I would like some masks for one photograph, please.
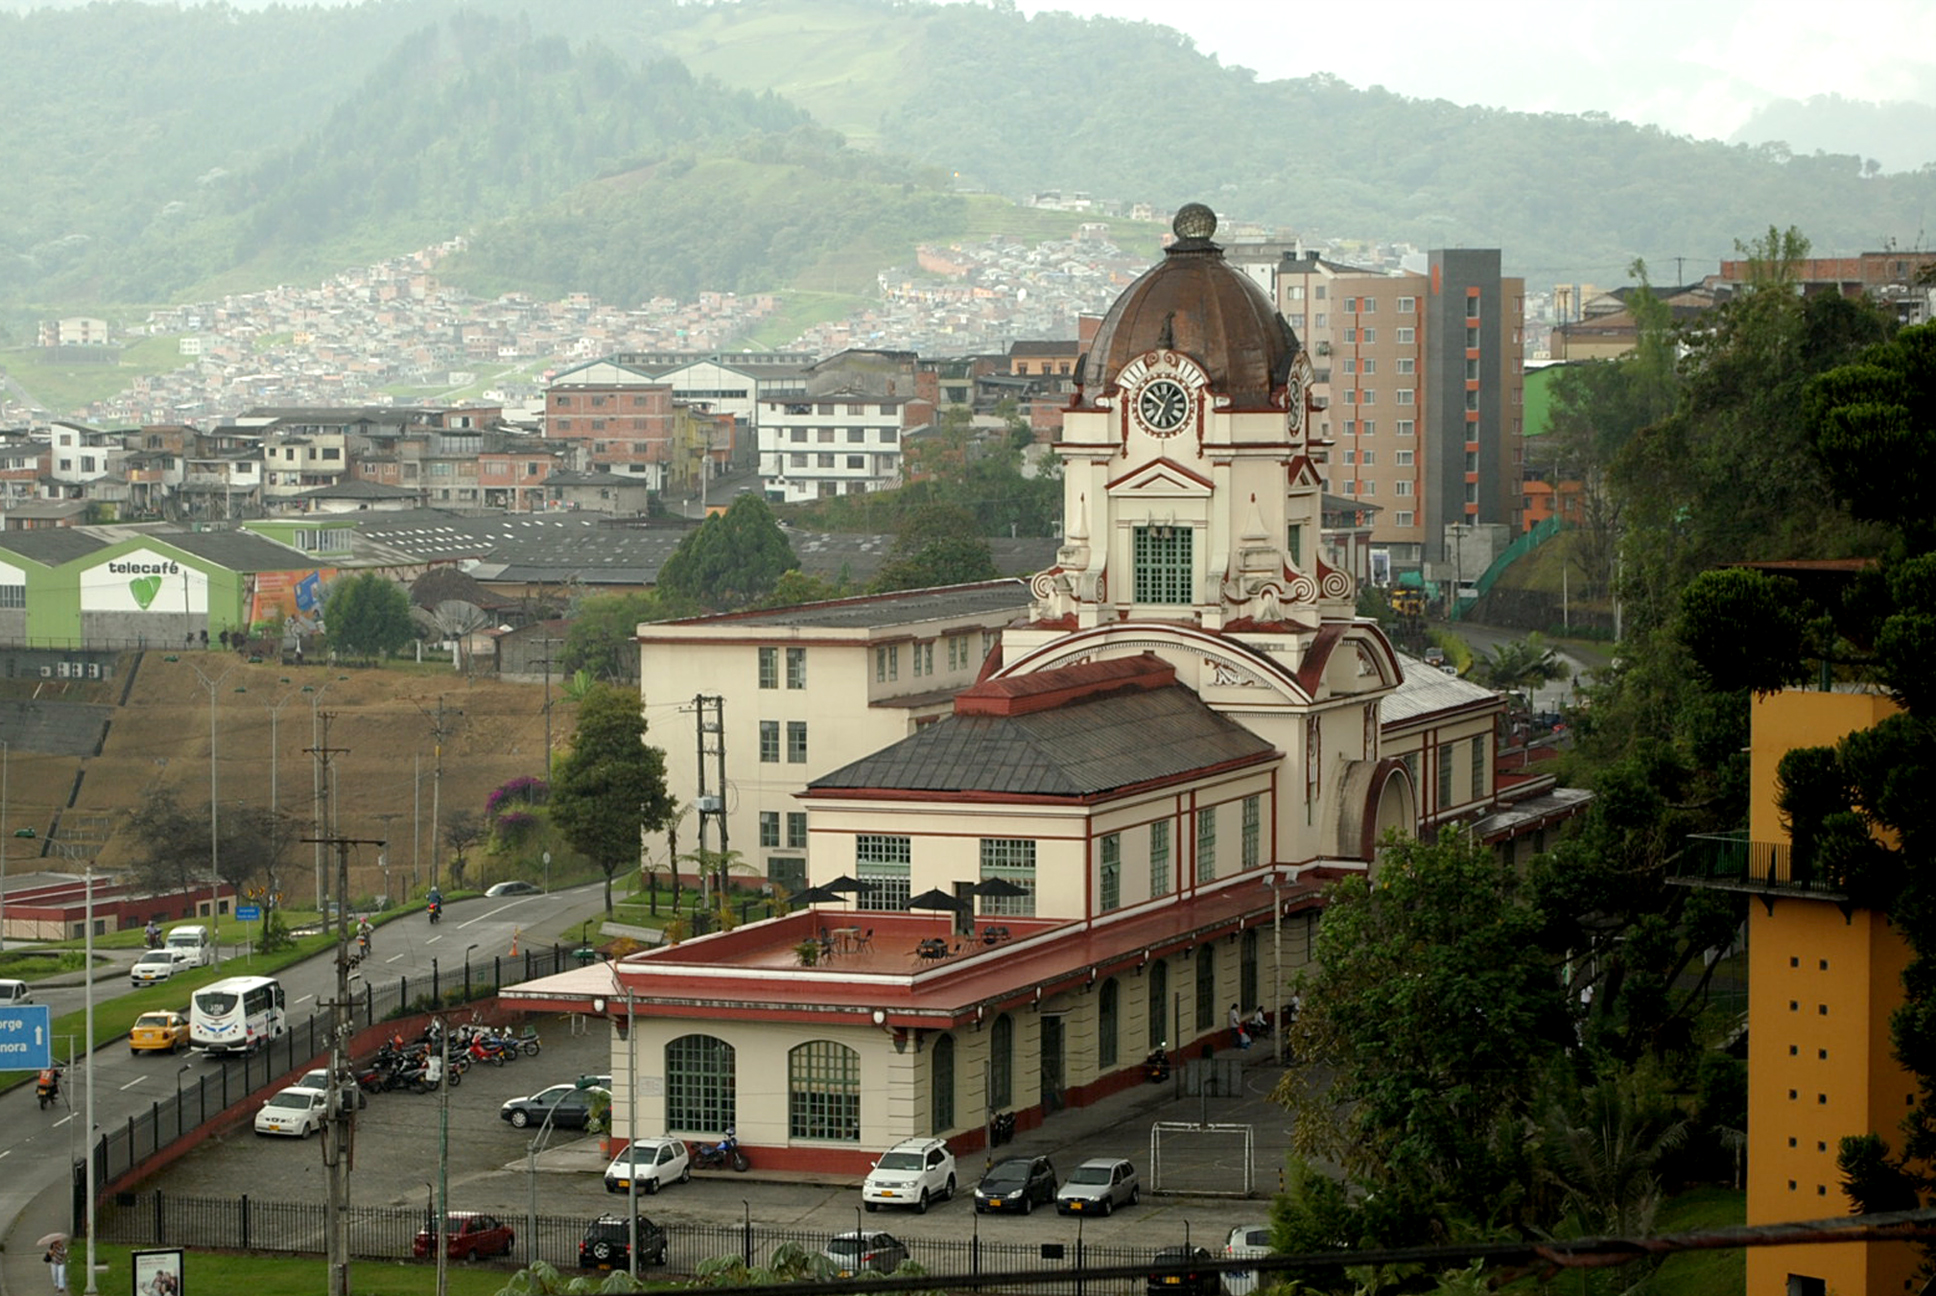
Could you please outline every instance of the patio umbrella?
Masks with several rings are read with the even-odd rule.
[[[790,896],[790,903],[796,906],[804,906],[831,903],[840,899],[839,895],[825,886],[812,886]]]
[[[907,903],[910,909],[943,910],[952,912],[960,910],[960,905],[954,896],[936,887],[912,897]]]
[[[823,885],[823,889],[831,893],[852,893],[857,894],[868,889],[868,884],[847,875],[842,875]]]
[[[983,880],[973,887],[973,894],[979,897],[1022,897],[1029,894],[1027,889],[1003,877],[993,877]]]

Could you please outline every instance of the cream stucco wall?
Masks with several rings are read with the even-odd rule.
[[[697,732],[692,700],[700,694],[722,696],[728,843],[759,876],[769,877],[773,859],[808,859],[809,847],[790,847],[788,815],[807,813],[797,796],[810,780],[909,736],[920,720],[951,713],[953,692],[972,684],[996,630],[1022,608],[1019,590],[1014,610],[849,629],[762,620],[751,624],[728,618],[640,627],[642,695],[649,727],[648,740],[666,752],[668,789],[685,806],[697,795]],[[778,724],[779,761],[761,761],[761,722]],[[776,652],[778,688],[760,688],[760,650],[763,646]],[[805,688],[787,687],[787,650],[805,652]],[[788,760],[788,725],[806,725],[806,761]],[[760,815],[762,811],[779,815],[779,847],[760,846]],[[689,815],[679,831],[682,855],[697,845],[696,823]],[[914,674],[913,653],[918,644],[933,658],[933,670]],[[663,839],[647,842],[648,857],[663,862],[666,847]],[[894,678],[889,680],[880,649],[894,649]],[[718,793],[715,771],[708,769],[708,790]],[[929,695],[921,705],[891,701]]]
[[[753,1147],[838,1155],[864,1152],[870,1157],[901,1139],[932,1134],[956,1135],[981,1129],[990,1113],[984,1100],[997,1021],[1006,1015],[1012,1030],[1008,1098],[996,1110],[1026,1110],[1042,1103],[1042,1022],[1051,1016],[1062,1022],[1062,1093],[1095,1085],[1107,1076],[1136,1069],[1155,1040],[1180,1050],[1207,1033],[1220,1051],[1229,1045],[1224,1033],[1228,1004],[1240,1001],[1242,936],[1205,942],[1185,957],[1160,958],[1079,989],[997,1011],[944,1032],[912,1032],[903,1036],[869,1025],[718,1021],[643,1016],[636,1020],[640,1136],[718,1137],[719,1130],[669,1127],[666,1112],[666,1045],[685,1034],[710,1034],[735,1048],[736,1129],[742,1142]],[[819,1039],[853,1049],[859,1068],[860,1118],[856,1139],[795,1138],[789,1129],[789,1066],[793,1049]],[[612,1036],[613,1132],[619,1140],[630,1136],[629,1045],[616,1029]],[[936,1043],[943,1033],[953,1040],[954,1121],[937,1130],[934,1120]],[[1273,1008],[1287,997],[1273,974],[1271,929],[1261,927],[1253,945],[1259,998]],[[1101,1006],[1111,979],[1117,992],[1115,1059],[1106,1065],[1100,1057]],[[1287,981],[1302,967],[1309,944],[1286,928],[1282,977]],[[1211,968],[1210,1025],[1198,1028],[1197,969]],[[1152,1030],[1151,986],[1163,987],[1159,1026]]]

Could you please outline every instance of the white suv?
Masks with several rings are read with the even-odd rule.
[[[952,1200],[956,1186],[955,1159],[944,1140],[930,1138],[907,1140],[886,1150],[866,1177],[863,1186],[863,1201],[867,1212],[876,1211],[881,1204],[914,1206],[917,1212],[925,1213],[932,1199]]]

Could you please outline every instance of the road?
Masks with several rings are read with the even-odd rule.
[[[148,1111],[178,1085],[192,1085],[198,1076],[235,1063],[201,1056],[134,1055],[118,1042],[99,1049],[90,1060],[69,1070],[64,1081],[69,1106],[42,1111],[29,1085],[0,1096],[0,1114],[9,1136],[0,1158],[0,1235],[38,1195],[66,1178],[68,1165],[80,1154],[84,1084],[92,1071],[95,1127],[108,1130]],[[449,903],[442,923],[432,926],[419,914],[377,928],[370,959],[361,971],[372,980],[397,977],[460,976],[466,952],[476,964],[510,952],[514,931],[525,941],[534,933],[552,933],[597,914],[603,901],[599,883],[545,895],[497,899],[479,898]],[[280,973],[292,1018],[303,1018],[334,991],[334,955],[322,955]],[[38,996],[57,1016],[83,1007],[83,989],[52,988]],[[124,974],[95,982],[96,1005],[131,990]],[[232,951],[223,965],[232,974],[247,974],[249,961]],[[224,925],[224,936],[237,934],[233,925]]]
[[[1594,670],[1604,666],[1610,655],[1574,646],[1552,649],[1568,669],[1564,676],[1541,686],[1534,691],[1532,702],[1534,711],[1558,711],[1577,700],[1581,688],[1590,681]],[[1526,639],[1528,632],[1514,628],[1488,626],[1470,622],[1435,622],[1431,623],[1433,628],[1462,638],[1473,650],[1475,656],[1482,656],[1497,646]]]

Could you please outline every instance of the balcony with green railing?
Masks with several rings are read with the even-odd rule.
[[[1690,835],[1681,853],[1667,865],[1670,878],[1676,884],[1764,894],[1803,894],[1826,900],[1842,901],[1848,898],[1835,881],[1817,874],[1805,861],[1797,862],[1788,844],[1753,841],[1745,830],[1732,833]]]

